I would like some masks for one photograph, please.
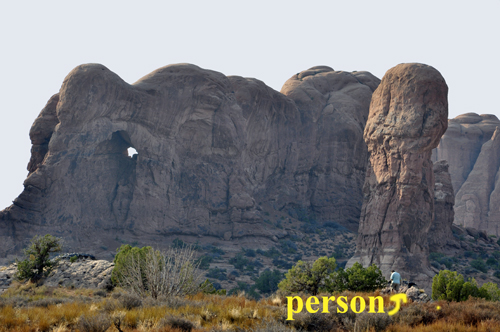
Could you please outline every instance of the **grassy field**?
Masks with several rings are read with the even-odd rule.
[[[473,299],[461,303],[433,302],[424,304],[408,303],[395,315],[362,313],[356,314],[350,311],[344,314],[336,313],[336,305],[330,302],[330,313],[320,313],[311,314],[304,311],[294,315],[295,321],[286,321],[286,299],[276,295],[259,301],[248,299],[242,293],[238,296],[224,296],[200,294],[183,298],[140,299],[119,289],[109,292],[101,290],[60,288],[52,288],[30,284],[14,283],[0,298],[0,331],[190,331],[292,331],[296,330],[313,331],[500,331],[500,303]],[[380,293],[353,293],[347,292],[342,294],[350,299],[355,296],[362,296],[368,300],[368,296],[378,296]],[[387,295],[383,295],[387,313],[390,304]]]

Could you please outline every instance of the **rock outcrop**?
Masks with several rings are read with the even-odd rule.
[[[498,207],[500,203],[500,182],[498,173],[500,166],[500,142],[498,129],[500,122],[495,115],[480,115],[473,113],[468,113],[449,120],[449,127],[433,155],[433,160],[442,159],[448,160],[454,190],[456,194],[455,203],[455,224],[467,227],[485,231],[489,234],[500,236],[500,213]]]
[[[74,262],[67,259],[61,259],[55,264],[50,274],[42,280],[43,284],[50,287],[64,287],[109,289],[112,288],[111,278],[111,274],[114,264],[111,262],[103,260],[94,260],[81,258]],[[0,267],[0,294],[6,290],[15,278],[15,274],[17,271],[17,264]]]
[[[454,207],[455,197],[449,172],[449,166],[446,160],[436,162],[433,166],[434,180],[435,185],[434,190],[434,221],[431,225],[428,235],[429,252],[441,252],[446,245],[457,246],[456,241],[453,236],[452,227],[454,219]]]
[[[33,235],[50,233],[65,238],[66,250],[83,250],[99,256],[104,251],[110,253],[123,242],[163,246],[180,236],[193,242],[205,238],[229,241],[251,239],[272,242],[287,235],[286,231],[268,224],[284,216],[301,220],[333,221],[355,230],[360,213],[367,152],[362,137],[372,93],[380,81],[368,72],[347,73],[324,67],[315,67],[295,75],[286,82],[281,94],[255,79],[233,77],[187,64],[172,65],[160,68],[131,85],[102,65],[89,64],[77,67],[66,77],[59,92],[51,98],[34,123],[30,133],[33,145],[28,177],[24,184],[25,189],[10,207],[0,212],[0,258],[17,253]],[[128,147],[136,148],[137,154],[128,157]]]
[[[402,64],[388,70],[372,98],[369,117],[363,134],[371,157],[364,188],[365,196],[362,209],[358,234],[356,253],[347,265],[350,266],[357,261],[364,265],[377,264],[385,275],[389,275],[392,268],[396,269],[406,278],[421,285],[428,285],[433,274],[428,266],[428,252],[427,235],[434,219],[434,180],[433,165],[430,159],[432,151],[438,144],[447,127],[448,108],[447,97],[448,88],[441,74],[432,67],[420,64]]]

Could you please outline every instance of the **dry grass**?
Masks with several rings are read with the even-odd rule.
[[[337,314],[335,304],[330,303],[330,314],[319,313],[313,314],[305,312],[294,315],[295,321],[286,321],[286,300],[277,295],[258,301],[248,299],[243,296],[224,296],[200,294],[182,298],[160,298],[156,300],[143,300],[132,297],[118,289],[111,293],[104,293],[99,291],[40,287],[30,284],[16,284],[0,297],[0,331],[45,331],[49,332],[84,331],[105,331],[109,332],[122,331],[173,331],[177,332],[226,331],[317,331],[422,331],[500,331],[500,303],[481,300],[471,300],[459,303],[436,302],[424,304],[413,303],[404,305],[399,313],[390,317],[386,314],[353,313]],[[368,302],[368,296],[379,296],[379,293],[358,293],[346,292],[335,296],[345,296],[349,299],[355,296],[362,296]],[[383,295],[386,312],[390,304],[388,296]],[[442,309],[437,310],[438,304]]]

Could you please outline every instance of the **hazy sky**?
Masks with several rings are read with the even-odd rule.
[[[58,91],[65,76],[77,65],[85,63],[102,63],[130,84],[157,68],[170,64],[186,62],[227,74],[258,78],[278,91],[284,82],[296,73],[316,65],[327,65],[337,70],[366,70],[381,78],[388,69],[402,62],[419,62],[431,65],[440,71],[448,83],[450,118],[466,112],[491,113],[500,117],[500,108],[496,99],[500,84],[500,0],[456,1],[433,0],[429,1],[356,1],[350,0],[310,1],[216,1],[3,1],[0,5],[0,140],[2,144],[0,163],[0,209],[7,207],[22,190],[30,154],[29,128],[50,96]]]

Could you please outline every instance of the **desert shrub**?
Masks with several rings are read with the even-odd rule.
[[[114,285],[117,285],[123,282],[122,278],[126,270],[129,269],[129,265],[132,260],[136,263],[141,265],[141,270],[145,269],[146,254],[153,248],[146,246],[141,248],[137,247],[133,247],[127,244],[128,245],[122,245],[118,250],[117,248],[117,253],[114,258],[114,267],[112,271],[111,280]],[[145,282],[145,276],[142,272],[142,277]]]
[[[207,279],[200,285],[200,288],[204,294],[211,294],[222,295],[226,295],[226,290],[221,288],[220,284],[216,283],[216,284],[213,283]]]
[[[160,326],[168,326],[174,329],[177,329],[184,332],[191,332],[194,327],[195,327],[193,323],[188,320],[181,317],[173,316],[168,316],[163,318],[162,318],[159,323]]]
[[[383,288],[387,285],[387,281],[383,276],[381,270],[374,264],[366,268],[357,262],[352,267],[344,270],[343,268],[338,269],[326,282],[326,289],[331,292],[341,292],[345,290],[352,291],[361,291],[368,292]]]
[[[478,258],[478,254],[472,251],[466,251],[465,250],[464,257],[468,258],[472,258],[474,259]]]
[[[277,291],[279,282],[283,279],[283,273],[276,269],[271,272],[271,271],[267,269],[261,273],[259,277],[255,281],[256,288],[263,294],[269,294],[273,293]]]
[[[409,326],[413,327],[422,324],[427,325],[432,323],[438,318],[436,314],[432,311],[427,310],[421,303],[415,303],[409,306],[405,306],[397,313],[393,317],[393,321],[402,325]]]
[[[251,249],[244,249],[245,255],[245,256],[250,257],[255,257],[256,255],[256,254],[255,250]]]
[[[244,282],[240,281],[237,282],[237,287],[234,288],[229,291],[228,295],[236,295],[243,294],[247,297],[251,299],[260,300],[261,296],[256,290],[256,285],[254,285],[250,286],[250,285]]]
[[[225,254],[225,253],[222,249],[212,245],[207,245],[203,247],[203,250],[207,250],[205,251],[215,254],[217,254],[221,256]]]
[[[78,328],[80,331],[93,332],[105,332],[111,325],[111,319],[107,315],[102,313],[100,313],[93,315],[83,315],[79,317],[78,322]]]
[[[432,265],[439,268],[441,264],[445,265],[449,270],[453,265],[453,264],[457,262],[456,258],[452,257],[448,257],[441,253],[433,252],[434,253],[430,253],[429,258],[430,260]],[[432,263],[436,262],[438,264],[436,265],[432,264]]]
[[[119,301],[115,299],[107,299],[103,301],[101,305],[101,309],[103,312],[110,313],[116,311],[120,306]]]
[[[121,305],[128,310],[134,309],[142,306],[142,299],[138,296],[135,294],[123,294],[120,298]]]
[[[32,282],[36,282],[41,278],[49,274],[55,263],[56,262],[50,260],[50,254],[62,250],[62,239],[53,236],[49,234],[42,236],[36,236],[31,239],[30,244],[24,251],[25,260],[17,261],[17,269],[16,277],[22,280],[30,279]]]
[[[354,331],[372,331],[376,332],[385,331],[388,326],[392,323],[391,317],[384,313],[385,314],[363,312],[356,316],[355,324],[354,327]]]
[[[497,266],[498,264],[498,258],[490,257],[489,257],[486,262],[486,266],[487,265],[491,267]]]
[[[188,245],[181,240],[182,239],[177,238],[175,239],[174,239],[171,246],[175,249],[181,249],[187,246]]]
[[[212,268],[207,272],[206,277],[215,279],[220,280],[227,280],[227,273],[226,269],[214,268]]]
[[[324,286],[326,279],[331,278],[336,267],[336,263],[334,258],[320,257],[315,262],[305,261],[300,261],[285,274],[285,279],[279,283],[278,287],[285,292],[290,293],[294,293],[303,291],[316,295],[320,289],[320,288]]]
[[[331,319],[329,315],[319,312],[315,313],[311,313],[304,311],[294,315],[294,321],[288,321],[289,324],[299,331],[303,331],[326,332],[331,331],[336,325],[336,321]]]
[[[179,296],[193,294],[201,290],[200,286],[202,282],[202,275],[198,269],[197,263],[194,257],[195,251],[190,247],[186,247],[179,249],[170,248],[165,254],[149,247],[139,248],[133,248],[125,247],[127,254],[120,255],[121,249],[115,258],[120,264],[115,264],[113,271],[114,278],[121,287],[136,295],[143,297],[150,296],[156,299],[159,296]]]
[[[253,260],[245,256],[246,251],[242,251],[235,256],[230,259],[229,262],[231,264],[237,269],[241,271],[245,271],[254,272],[259,269],[263,267],[263,264],[258,260],[257,259]]]
[[[256,252],[258,254],[269,258],[273,258],[280,257],[281,255],[281,253],[274,247],[272,247],[272,248],[266,251],[265,251],[261,249],[257,249]]]
[[[50,305],[54,305],[71,302],[71,300],[66,298],[58,298],[46,297],[48,298],[44,298],[37,300],[32,301],[27,303],[28,308],[29,307],[41,307],[46,308],[50,306]]]
[[[237,269],[240,270],[244,270],[247,266],[249,262],[249,258],[248,260],[245,256],[244,258],[244,253],[238,253],[238,254],[230,259],[229,262],[231,264]]]
[[[460,301],[460,295],[464,280],[462,275],[457,273],[456,271],[442,270],[439,274],[433,277],[432,290],[432,299],[435,300]]]
[[[263,320],[255,327],[249,330],[251,332],[291,332],[294,331],[290,329],[284,325],[274,320]]]
[[[293,267],[293,264],[289,262],[282,259],[276,258],[274,258],[272,262],[274,266],[279,267],[277,268],[290,269]]]
[[[198,257],[197,263],[200,269],[207,270],[208,268],[209,270],[210,264],[213,260],[213,257],[208,255],[202,255],[199,259]]]
[[[281,241],[281,249],[283,253],[288,254],[294,254],[296,253],[298,249],[296,244],[290,240],[286,239],[288,240],[285,240]]]
[[[484,273],[486,273],[488,269],[488,268],[485,262],[481,259],[476,259],[472,261],[471,260],[470,266]]]

